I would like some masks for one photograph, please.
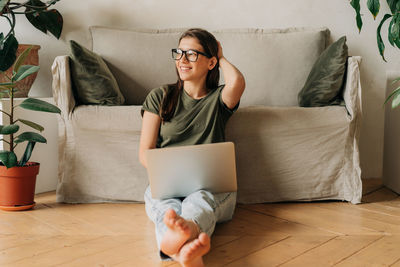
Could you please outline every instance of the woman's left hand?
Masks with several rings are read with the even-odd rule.
[[[218,59],[221,59],[223,57],[223,53],[221,43],[218,41],[217,40],[218,44]]]

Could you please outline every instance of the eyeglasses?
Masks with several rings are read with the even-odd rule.
[[[197,50],[191,49],[185,51],[178,48],[176,49],[172,49],[172,58],[175,60],[180,60],[184,54],[186,58],[186,59],[191,62],[196,62],[198,58],[199,53],[200,54],[207,57],[207,58],[211,58],[212,57],[208,54]]]

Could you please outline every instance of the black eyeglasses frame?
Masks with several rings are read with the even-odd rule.
[[[184,50],[177,48],[173,48],[175,49],[171,49],[172,58],[177,61],[180,60],[185,54],[186,59],[191,62],[196,62],[198,59],[198,55],[200,54],[208,58],[211,58],[212,56],[204,52],[199,51],[194,49]],[[188,51],[193,51],[197,53],[196,58],[196,60],[194,61],[189,60],[187,54]],[[178,52],[178,50],[182,51],[181,57],[179,59],[175,59],[173,54]]]

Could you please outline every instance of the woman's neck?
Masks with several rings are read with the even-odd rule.
[[[194,83],[190,81],[184,81],[183,88],[184,86],[184,89],[189,96],[195,99],[198,99],[203,97],[208,94],[208,89],[206,88],[205,83]]]

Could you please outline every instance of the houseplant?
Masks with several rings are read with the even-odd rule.
[[[387,38],[390,44],[394,47],[400,48],[400,0],[386,0],[387,5],[390,9],[390,13],[384,15],[379,24],[377,28],[376,37],[377,35],[377,44],[379,52],[383,60],[386,62],[384,55],[385,47],[381,34],[381,30],[384,23],[388,20],[390,21],[388,25],[388,33]],[[350,3],[356,12],[356,23],[360,33],[363,25],[360,10],[360,0],[351,0]],[[400,104],[400,87],[397,87],[387,98],[385,101],[385,105],[392,97],[392,108],[397,108]],[[373,16],[375,20],[378,13],[380,9],[380,0],[367,0],[367,6],[370,12]],[[396,83],[400,81],[400,77],[395,79],[392,83]]]
[[[8,111],[0,110],[5,116],[9,118],[9,125],[0,125],[0,133],[4,137],[0,140],[8,144],[10,150],[0,150],[0,208],[7,210],[22,210],[31,208],[34,204],[34,195],[36,176],[39,170],[39,163],[28,162],[36,143],[46,143],[46,139],[38,133],[34,132],[24,132],[15,136],[18,133],[21,123],[41,132],[45,129],[40,125],[28,120],[14,118],[14,112],[16,108],[23,108],[29,110],[56,113],[61,113],[60,109],[55,106],[44,101],[32,98],[27,98],[17,106],[14,105],[14,96],[16,89],[16,82],[22,80],[31,75],[39,70],[39,66],[25,65],[22,64],[32,48],[28,48],[19,55],[12,68],[12,75],[8,82],[0,83],[0,96],[7,95],[10,99],[10,107]],[[23,142],[27,142],[25,152],[19,160],[14,152],[15,147]],[[6,141],[4,135],[8,137]],[[25,173],[28,176],[24,177]]]
[[[10,2],[10,0],[0,0],[0,16],[9,22],[10,30],[6,33],[0,32],[0,71],[4,72],[10,68],[15,61],[18,53],[20,53],[26,49],[26,47],[20,47],[15,35],[14,31],[16,23],[16,18],[18,14],[24,14],[25,16],[32,25],[44,33],[50,32],[58,39],[61,35],[63,24],[63,19],[61,14],[56,9],[47,9],[59,1],[60,0],[54,0],[44,3],[39,0],[31,0],[20,3],[16,2]],[[17,86],[21,91],[17,93],[19,97],[26,97],[33,82],[36,77],[36,73],[23,81],[18,82]],[[29,62],[36,62],[32,65],[38,64],[38,50],[41,46],[35,46],[35,49],[32,49],[29,58],[33,57],[36,59],[29,59]],[[6,80],[3,73],[0,77],[0,83]],[[10,69],[6,75],[12,75]]]

